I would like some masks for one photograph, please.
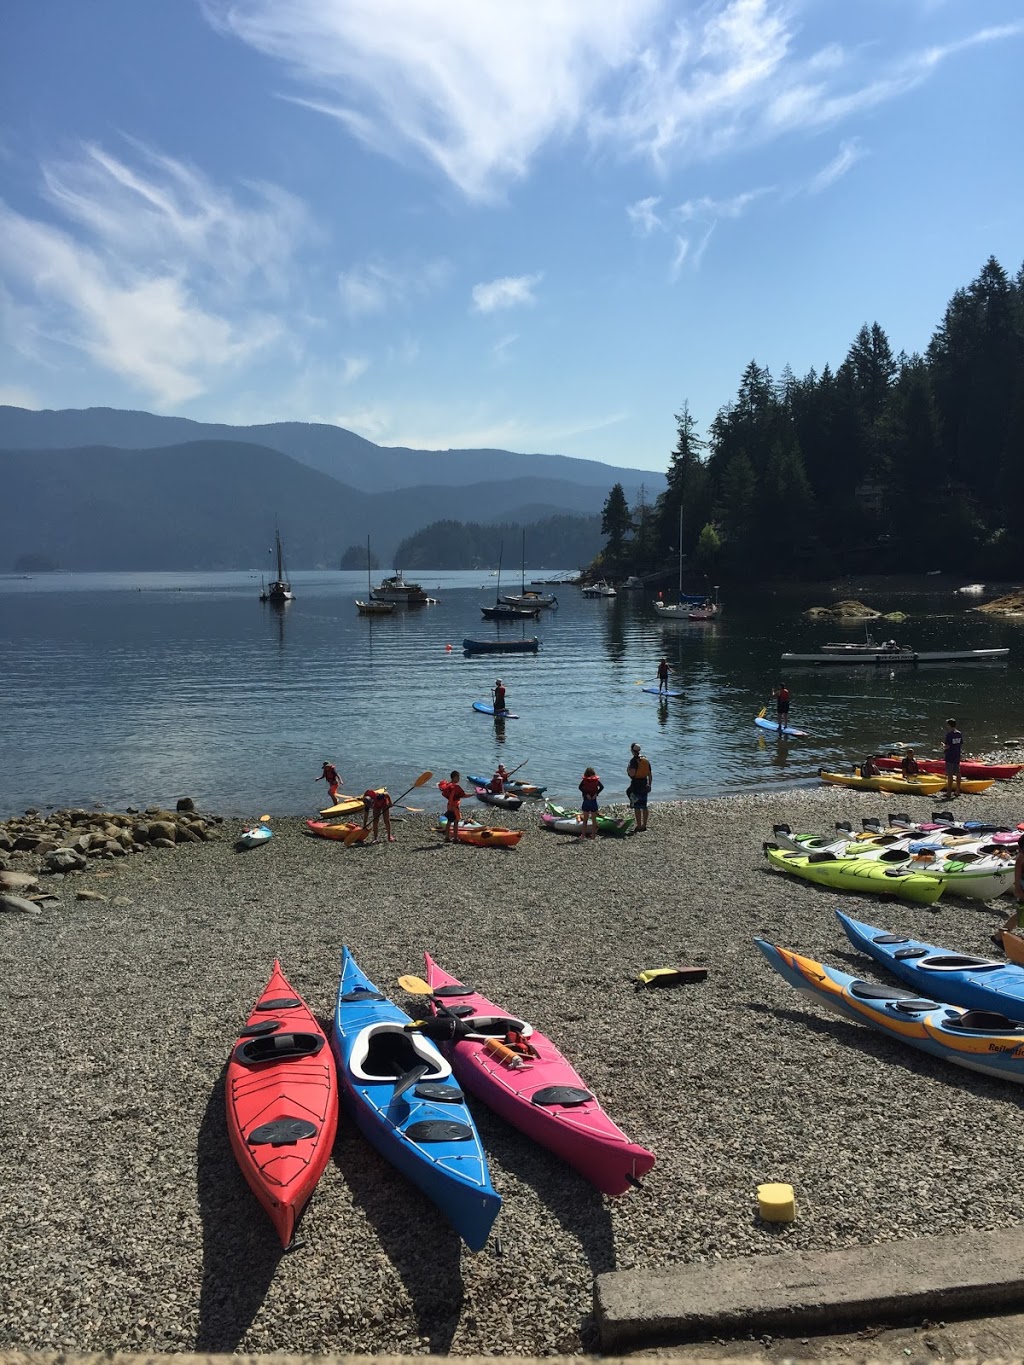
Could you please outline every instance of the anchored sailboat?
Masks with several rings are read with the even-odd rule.
[[[355,604],[360,615],[392,615],[395,609],[395,602],[373,598],[371,571],[370,537],[367,536],[367,572],[368,594],[366,602],[356,599]]]
[[[261,592],[261,600],[267,600],[273,603],[281,603],[293,600],[294,596],[290,583],[287,579],[285,569],[282,545],[279,530],[275,528],[277,568],[277,577],[270,582],[265,592]]]

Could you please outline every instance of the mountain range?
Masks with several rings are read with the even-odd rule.
[[[291,568],[335,567],[344,549],[369,535],[382,562],[389,563],[399,541],[439,519],[527,525],[555,515],[594,516],[617,481],[632,503],[642,487],[649,502],[664,488],[665,475],[555,455],[489,450],[424,451],[378,446],[341,427],[293,422],[237,427],[107,408],[42,412],[0,405],[0,570],[27,563],[79,570],[233,569],[262,567],[278,524]]]

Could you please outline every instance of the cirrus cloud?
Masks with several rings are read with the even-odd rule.
[[[537,301],[533,290],[543,277],[542,273],[500,278],[473,286],[472,293],[473,311],[485,314],[508,308],[533,304]]]

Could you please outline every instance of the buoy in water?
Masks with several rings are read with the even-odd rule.
[[[447,643],[445,647],[446,652],[450,652],[452,651],[452,647],[451,643]]]

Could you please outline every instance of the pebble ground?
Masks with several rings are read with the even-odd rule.
[[[530,807],[492,819],[529,831],[514,851],[442,846],[426,813],[396,824],[397,843],[350,849],[306,836],[300,820],[277,820],[268,846],[238,854],[226,840],[151,852],[50,881],[61,901],[37,916],[0,915],[0,967],[5,985],[0,1164],[5,1234],[0,1345],[47,1350],[554,1354],[595,1350],[591,1283],[598,1272],[858,1244],[1022,1223],[1024,1196],[1014,1171],[1020,1091],[933,1060],[805,1004],[766,964],[751,942],[756,934],[874,979],[876,972],[846,941],[832,909],[961,950],[995,954],[989,935],[1011,907],[941,899],[937,910],[835,893],[770,872],[761,850],[775,820],[823,832],[836,820],[908,808],[925,817],[932,803],[828,789],[657,806],[646,835],[585,843],[539,832]],[[532,1020],[561,1046],[624,1129],[659,1155],[642,1191],[607,1201],[569,1168],[474,1103],[503,1209],[483,1253],[465,1251],[436,1208],[388,1167],[348,1121],[303,1222],[300,1246],[285,1255],[237,1169],[226,1137],[223,1085],[225,1059],[276,958],[315,1011],[329,1021],[342,942],[379,986],[416,1010],[395,984],[400,973],[422,972],[422,949],[496,1001]],[[960,815],[1014,822],[1024,817],[1024,784],[1019,779],[990,796],[960,798]],[[798,1221],[781,1229],[758,1221],[756,1185],[784,1180],[797,1187]],[[683,963],[708,966],[704,984],[638,992],[632,980],[641,969]],[[102,892],[105,902],[75,900],[81,886]]]

